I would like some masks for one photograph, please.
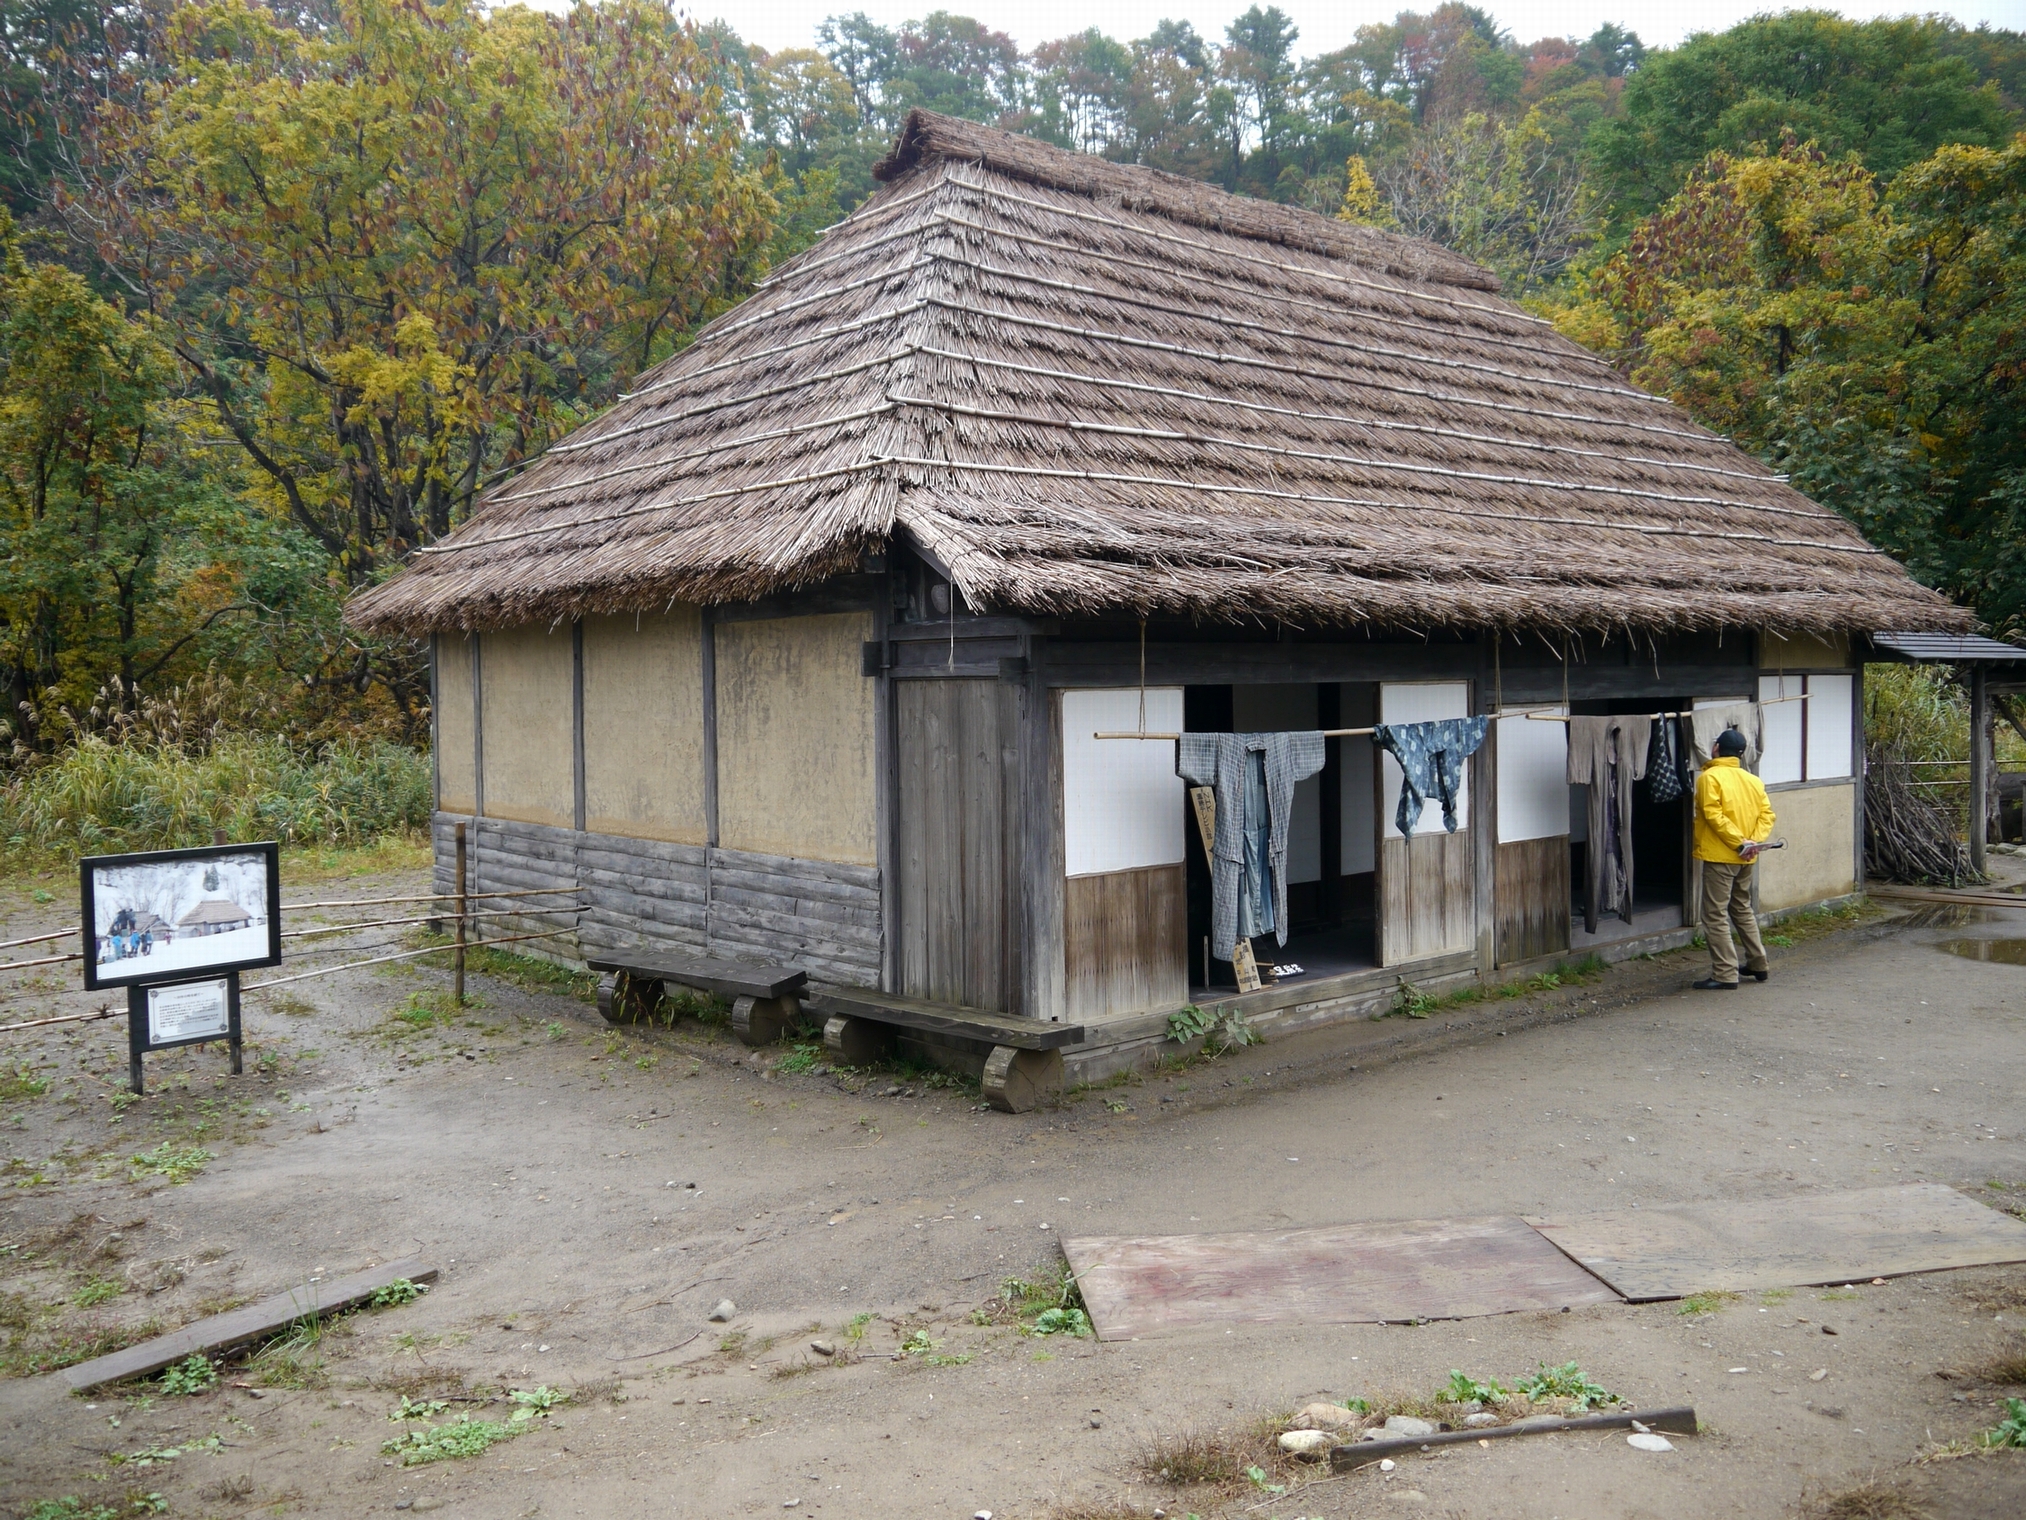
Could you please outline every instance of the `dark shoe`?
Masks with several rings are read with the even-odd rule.
[[[1735,982],[1724,982],[1718,981],[1713,978],[1706,978],[1692,983],[1693,988],[1699,990],[1737,990],[1739,984]]]
[[[1763,983],[1768,982],[1770,973],[1769,970],[1750,971],[1749,973],[1756,982]]]

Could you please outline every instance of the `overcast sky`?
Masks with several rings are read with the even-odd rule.
[[[1026,48],[1094,25],[1123,42],[1145,35],[1162,18],[1187,19],[1207,38],[1215,38],[1252,0],[941,0],[769,0],[691,0],[698,19],[723,18],[746,40],[772,50],[813,45],[818,24],[828,15],[860,10],[891,26],[940,8],[973,17],[1012,36]],[[1695,31],[1720,31],[1746,17],[1778,7],[1746,0],[1507,0],[1492,0],[1484,6],[1522,43],[1551,35],[1587,36],[1606,20],[1628,27],[1650,45],[1669,46]],[[1388,20],[1402,9],[1430,10],[1438,0],[1409,5],[1383,0],[1278,0],[1301,30],[1297,50],[1304,57],[1346,46],[1360,25]],[[2014,28],[2026,23],[2026,0],[1959,0],[1954,5],[1844,4],[1832,7],[1853,18],[1899,15],[1918,10],[1944,11],[1973,26],[1981,22]],[[562,0],[548,0],[552,8],[566,8]]]

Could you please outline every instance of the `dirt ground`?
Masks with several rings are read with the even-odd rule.
[[[729,1516],[792,1509],[834,1517],[1304,1516],[1729,1517],[2026,1515],[2026,1452],[1960,1455],[2026,1375],[2026,1266],[1726,1299],[1401,1326],[1236,1326],[1123,1344],[1023,1332],[999,1293],[1003,1279],[1053,1280],[1063,1233],[1154,1234],[1759,1197],[1916,1179],[1952,1184],[1997,1207],[2026,1208],[2026,967],[1942,953],[1944,940],[2026,937],[2026,909],[1874,919],[1777,950],[1773,981],[1728,995],[1685,991],[1699,966],[1686,951],[1491,1006],[1314,1032],[1012,1118],[918,1074],[784,1074],[694,1019],[670,1029],[609,1031],[567,975],[473,976],[474,1008],[450,1010],[444,972],[395,963],[248,996],[246,1076],[209,1047],[149,1058],[149,1097],[124,1100],[124,1022],[54,1027],[1,1046],[0,1515],[69,1495],[116,1516],[359,1515],[437,1509],[454,1516]],[[1244,1465],[1257,1422],[1315,1399],[1429,1397],[1454,1368],[1502,1382],[1568,1360],[1638,1405],[1693,1403],[1707,1429],[1664,1455],[1630,1450],[1621,1433],[1476,1444],[1337,1479],[1268,1458],[1256,1480],[1177,1484],[1186,1446]],[[151,1387],[80,1400],[29,1371],[239,1302],[408,1254],[441,1266],[436,1287],[416,1303],[360,1313],[186,1397]],[[400,1400],[454,1397],[429,1423],[469,1414],[514,1434],[481,1455],[406,1467],[384,1450]],[[93,1006],[60,969],[0,991],[0,1021]],[[0,903],[0,938],[62,924],[62,901]],[[499,1394],[541,1386],[573,1397],[517,1424]],[[416,875],[348,883],[342,896],[393,895],[421,884]],[[386,954],[389,930],[349,938]]]

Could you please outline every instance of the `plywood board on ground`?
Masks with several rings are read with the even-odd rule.
[[[1527,1221],[1574,1259],[1634,1302],[1670,1299],[1708,1290],[1743,1291],[1831,1283],[2026,1260],[2026,1224],[1939,1184],[1913,1184],[1883,1188],[1813,1193],[1783,1199],[1654,1207]]]
[[[1516,1217],[1421,1220],[1277,1231],[1137,1238],[1070,1238],[1062,1242],[1101,1340],[1118,1340],[1172,1333],[1200,1326],[1245,1323],[1354,1323],[1456,1318],[1619,1301],[1617,1295],[1571,1262]]]

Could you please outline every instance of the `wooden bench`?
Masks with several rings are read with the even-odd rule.
[[[1061,1048],[1079,1042],[1085,1034],[1081,1026],[1040,1021],[960,1006],[940,1004],[889,994],[854,989],[811,993],[807,999],[810,1009],[825,1016],[824,1043],[827,1055],[840,1065],[865,1066],[889,1053],[900,1029],[989,1045],[982,1078],[984,1097],[993,1107],[1005,1112],[1025,1112],[1061,1092],[1065,1082]]]
[[[741,1042],[751,1047],[775,1042],[800,1019],[799,992],[807,984],[807,972],[707,958],[641,951],[586,958],[587,967],[599,974],[598,1005],[602,1016],[611,1023],[634,1023],[650,1015],[660,1000],[667,982],[733,998],[731,1025]]]

